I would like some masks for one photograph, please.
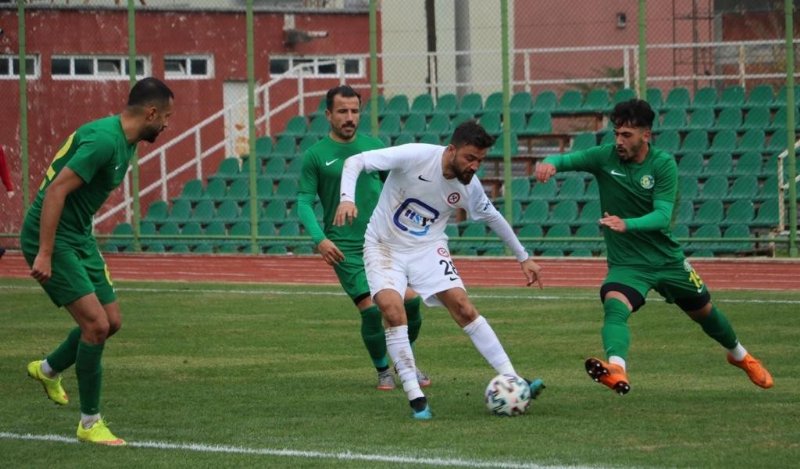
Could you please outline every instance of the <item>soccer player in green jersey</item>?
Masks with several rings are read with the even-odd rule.
[[[61,406],[69,403],[61,383],[61,373],[74,364],[77,376],[81,416],[77,431],[78,440],[107,445],[124,445],[125,441],[112,434],[100,414],[100,403],[102,372],[102,355],[106,340],[121,328],[121,314],[109,272],[92,233],[92,218],[111,193],[123,181],[138,142],[142,140],[154,142],[159,134],[167,128],[173,105],[173,93],[165,84],[155,78],[145,78],[135,84],[129,94],[127,105],[121,113],[90,122],[80,127],[68,137],[56,154],[46,173],[35,200],[27,212],[21,232],[21,247],[26,260],[31,267],[31,276],[38,281],[56,306],[64,306],[78,325],[68,333],[66,340],[44,359],[31,362],[27,367],[28,375],[42,384],[49,398]]]
[[[342,287],[354,303],[361,315],[361,336],[378,374],[377,390],[391,390],[395,388],[395,383],[389,366],[381,313],[372,301],[364,269],[363,255],[364,235],[369,218],[377,202],[382,186],[382,181],[379,174],[362,174],[357,183],[359,198],[358,206],[359,216],[350,226],[333,226],[334,215],[339,204],[339,188],[344,161],[349,157],[368,150],[384,147],[382,140],[357,133],[359,123],[361,100],[360,95],[348,85],[331,88],[326,95],[326,116],[330,124],[329,134],[307,150],[304,154],[298,193],[298,215],[324,261],[333,267]],[[410,341],[413,345],[418,336],[422,322],[419,296],[409,288],[405,297],[405,308],[408,315]],[[312,205],[318,195],[322,204],[324,229],[318,225]],[[417,368],[417,379],[422,387],[430,386],[430,378]]]
[[[630,315],[644,305],[647,293],[652,289],[679,307],[711,337],[727,349],[727,362],[744,370],[753,383],[763,388],[771,388],[774,380],[764,366],[748,353],[740,343],[726,316],[713,304],[707,287],[685,257],[681,247],[671,235],[671,222],[678,192],[677,166],[673,156],[651,145],[651,129],[655,115],[647,102],[635,99],[617,104],[609,118],[614,126],[615,143],[562,155],[550,156],[536,166],[535,175],[538,181],[545,182],[558,171],[584,171],[594,174],[599,187],[602,216],[598,222],[603,229],[607,252],[608,273],[600,289],[604,318],[601,334],[607,362],[596,358],[586,359],[586,372],[595,380],[623,395],[631,389],[625,368],[631,338],[627,322]]]

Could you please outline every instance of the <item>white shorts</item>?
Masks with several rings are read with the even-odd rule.
[[[390,289],[398,292],[401,296],[405,295],[406,288],[410,287],[417,292],[428,306],[443,306],[436,296],[437,293],[454,288],[466,289],[451,258],[445,241],[420,246],[418,249],[406,251],[393,251],[388,245],[366,242],[364,249],[364,262],[367,279],[372,297],[383,289]]]

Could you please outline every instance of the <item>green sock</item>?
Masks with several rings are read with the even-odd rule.
[[[736,335],[726,316],[713,305],[710,314],[704,318],[696,322],[701,326],[703,330],[707,335],[715,340],[727,349],[731,349],[735,348],[738,342]]]
[[[79,327],[74,327],[69,333],[64,341],[52,352],[46,358],[47,362],[54,371],[60,373],[70,367],[75,363],[81,332]]]
[[[102,364],[101,362],[104,344],[90,344],[80,340],[77,351],[75,366],[78,383],[80,402],[80,409],[83,414],[92,415],[99,413],[102,375]]]
[[[405,302],[404,305],[407,318],[409,340],[412,345],[415,343],[422,325],[422,315],[420,310],[421,298],[418,296]]]
[[[380,371],[388,368],[388,360],[385,339],[385,333],[382,321],[382,316],[377,305],[373,305],[360,312],[362,317],[361,328],[361,332],[362,338],[375,367]]]
[[[617,299],[606,299],[603,305],[604,309],[604,320],[601,333],[603,344],[607,358],[611,356],[618,356],[626,360],[630,344],[630,332],[627,324],[627,320],[631,313],[623,302]]]

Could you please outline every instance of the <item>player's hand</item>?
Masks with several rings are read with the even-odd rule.
[[[358,213],[355,205],[353,202],[345,201],[340,203],[337,208],[333,222],[334,226],[342,226],[346,223],[352,224]]]
[[[619,217],[614,215],[610,215],[608,212],[604,212],[603,217],[599,220],[599,224],[609,228],[613,231],[622,233],[626,232],[627,229],[625,221]]]
[[[538,182],[546,183],[557,171],[554,165],[547,163],[540,162],[535,165],[535,176]]]
[[[336,245],[330,239],[326,239],[317,244],[317,249],[326,263],[332,266],[335,265],[344,260],[344,255]]]
[[[41,254],[37,254],[32,266],[30,275],[40,283],[44,283],[50,279],[52,275],[51,264],[52,259],[51,256]]]
[[[541,266],[534,262],[532,258],[529,258],[524,261],[520,263],[523,272],[526,277],[527,281],[527,286],[531,286],[535,282],[537,283],[540,289],[543,289],[543,283],[542,285],[540,270],[541,272]]]

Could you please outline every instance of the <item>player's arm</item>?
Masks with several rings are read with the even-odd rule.
[[[45,282],[52,276],[51,264],[56,232],[63,210],[66,198],[72,192],[76,190],[84,184],[83,179],[69,167],[64,167],[46,189],[40,218],[39,241],[39,250],[32,266],[31,276],[41,283]]]
[[[590,149],[563,154],[547,156],[542,162],[536,164],[535,171],[535,176],[538,182],[546,182],[554,175],[558,172],[569,171],[588,171],[590,173],[598,160],[594,155],[601,147],[596,147]]]

